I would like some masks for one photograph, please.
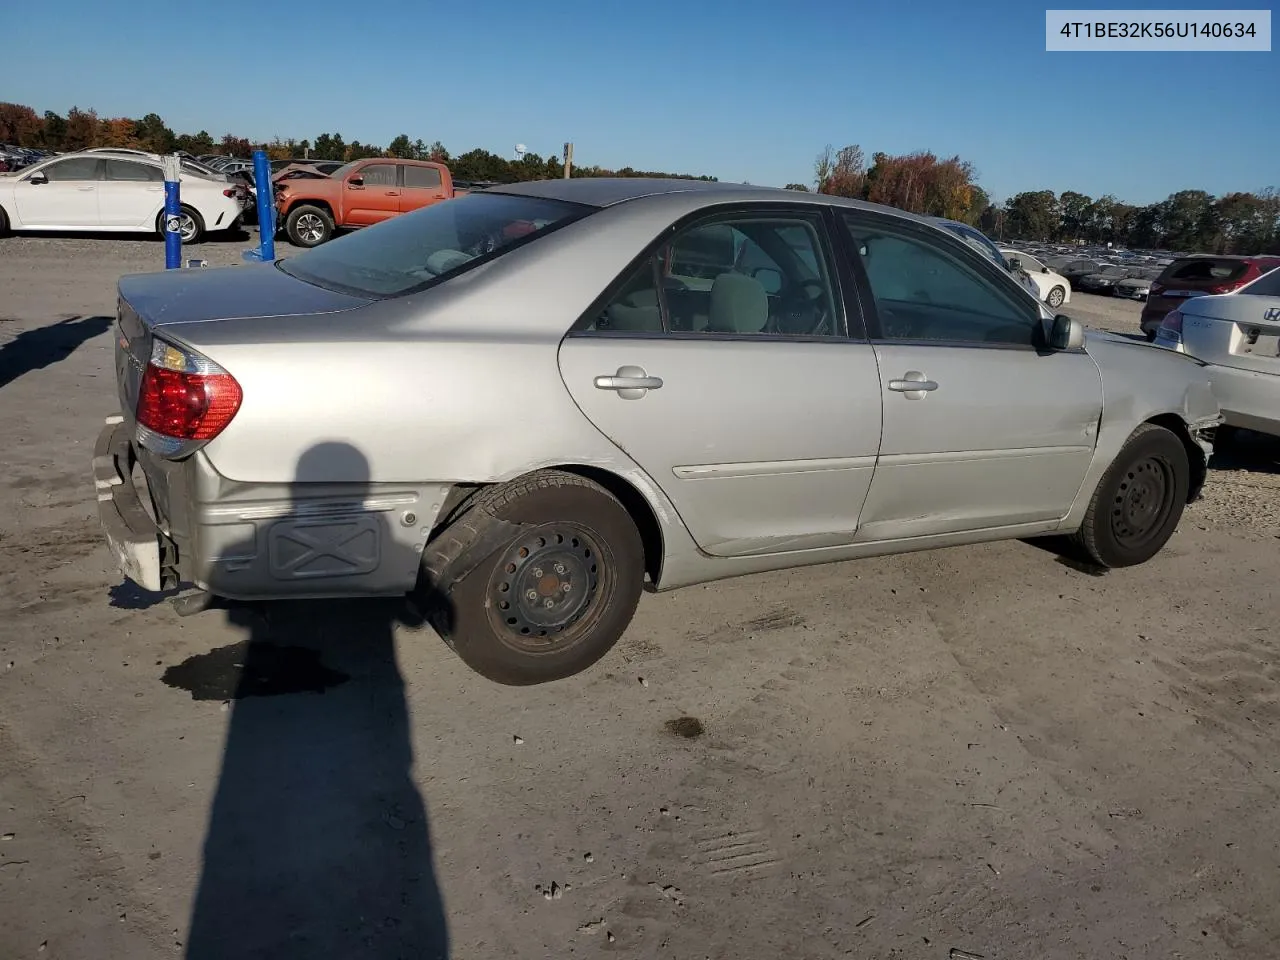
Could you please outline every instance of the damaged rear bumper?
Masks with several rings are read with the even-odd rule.
[[[166,563],[172,556],[172,543],[163,534],[145,508],[133,479],[134,455],[131,445],[131,431],[121,415],[108,417],[96,441],[93,459],[93,472],[98,505],[98,514],[109,546],[122,573],[145,590],[160,592],[175,585],[178,577]]]

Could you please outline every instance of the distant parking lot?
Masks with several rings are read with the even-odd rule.
[[[1097,576],[1026,543],[992,544],[757,576],[645,598],[620,646],[587,674],[539,688],[498,688],[465,669],[428,628],[379,603],[215,611],[183,620],[123,585],[98,531],[89,462],[98,425],[114,408],[111,325],[118,276],[164,267],[158,239],[0,237],[0,619],[0,958],[217,957],[216,938],[234,930],[246,957],[522,957],[929,958],[1275,957],[1280,937],[1278,632],[1280,597],[1274,573],[1280,534],[1280,444],[1246,437],[1230,459],[1215,459],[1203,501],[1190,507],[1170,547],[1147,565]],[[1074,292],[1062,312],[1138,340],[1141,303]],[[238,264],[256,233],[187,248],[213,266]],[[243,664],[244,640],[268,635],[289,653],[280,664]],[[264,695],[228,702],[241,669],[261,670]],[[254,808],[259,829],[228,835],[225,812]]]

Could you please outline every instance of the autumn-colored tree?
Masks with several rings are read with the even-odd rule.
[[[74,105],[68,112],[66,120],[66,127],[63,139],[63,150],[70,151],[86,149],[97,145],[100,124],[96,111],[91,109],[83,111]]]
[[[14,103],[0,102],[0,142],[13,143],[31,143],[37,140],[43,127],[41,119],[31,107]]]
[[[134,134],[135,122],[128,118],[114,118],[100,121],[98,134],[94,146],[140,149],[140,145]]]

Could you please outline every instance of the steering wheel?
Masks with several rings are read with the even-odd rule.
[[[826,286],[822,281],[815,279],[808,279],[789,285],[786,293],[781,297],[779,321],[790,320],[798,327],[807,320],[807,329],[785,329],[778,331],[784,334],[801,335],[814,335],[819,333],[827,322],[828,314],[826,303]]]

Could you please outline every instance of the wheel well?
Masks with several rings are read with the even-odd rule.
[[[574,464],[556,466],[552,468],[577,475],[595,482],[618,498],[635,522],[641,537],[645,561],[645,570],[652,584],[656,584],[660,577],[664,552],[661,528],[657,518],[647,500],[631,483],[614,473],[600,468]]]
[[[6,211],[2,205],[0,205],[0,230],[4,230],[8,227],[9,219]]]
[[[1162,414],[1151,418],[1146,422],[1169,429],[1179,438],[1187,452],[1190,469],[1188,496],[1187,503],[1194,502],[1199,496],[1207,477],[1207,464],[1202,450],[1192,437],[1184,420],[1176,414]]]
[[[328,202],[321,200],[314,200],[303,198],[297,198],[288,205],[282,215],[282,219],[288,216],[296,209],[301,206],[312,206],[324,210],[330,218],[336,221],[333,209]]]
[[[651,583],[656,584],[660,576],[664,552],[661,529],[655,514],[644,496],[626,480],[606,470],[577,464],[552,465],[547,468],[573,474],[596,483],[617,497],[634,521],[640,534],[644,553],[645,571]],[[477,495],[483,490],[490,488],[493,484],[461,484],[454,487],[446,498],[429,539],[433,540],[457,518],[463,514]]]

